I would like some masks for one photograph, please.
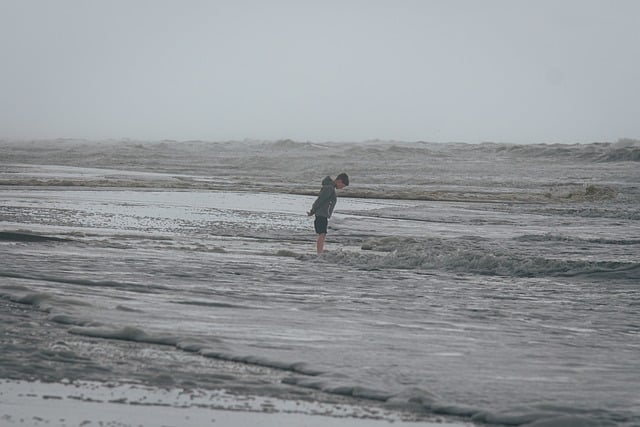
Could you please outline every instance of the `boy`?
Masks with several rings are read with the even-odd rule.
[[[317,234],[318,234],[316,247],[318,255],[322,253],[324,249],[324,244],[327,232],[328,224],[328,220],[332,215],[337,199],[335,188],[341,189],[349,185],[349,176],[345,173],[340,173],[334,181],[328,175],[322,182],[322,188],[316,200],[313,204],[311,209],[307,214],[310,216],[315,214],[315,218],[314,227]]]

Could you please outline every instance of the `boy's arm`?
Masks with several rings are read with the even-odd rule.
[[[331,196],[333,188],[329,186],[323,186],[322,190],[313,204],[310,211],[308,213],[309,216],[313,215],[316,211],[317,208],[327,202]]]
[[[332,216],[335,205],[335,203],[331,203],[329,207],[329,217],[331,217]]]

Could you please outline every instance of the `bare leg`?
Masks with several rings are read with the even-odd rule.
[[[319,234],[317,240],[317,253],[320,254],[324,251],[324,244],[326,236],[326,235],[324,232],[323,234]]]

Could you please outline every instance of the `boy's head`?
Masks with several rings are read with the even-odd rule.
[[[340,189],[345,187],[349,185],[349,178],[347,174],[346,173],[342,173],[337,176],[335,181],[336,185],[337,188]]]

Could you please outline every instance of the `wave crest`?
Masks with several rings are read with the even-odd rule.
[[[568,277],[575,276],[592,276],[615,278],[640,278],[640,263],[611,261],[574,260],[558,259],[529,255],[506,250],[492,250],[481,247],[462,247],[435,239],[424,241],[417,241],[411,238],[384,237],[367,240],[362,245],[363,253],[330,253],[324,258],[339,263],[347,263],[366,270],[387,269],[432,270],[440,269],[457,272],[486,275],[525,277],[558,276]]]
[[[544,157],[556,158],[561,157],[570,157],[587,161],[600,162],[614,162],[629,161],[636,162],[640,161],[640,140],[636,140],[627,138],[623,138],[614,143],[569,144],[541,144],[523,145],[491,144],[487,146],[494,146],[497,153],[502,153],[520,157],[529,157],[533,158]]]

